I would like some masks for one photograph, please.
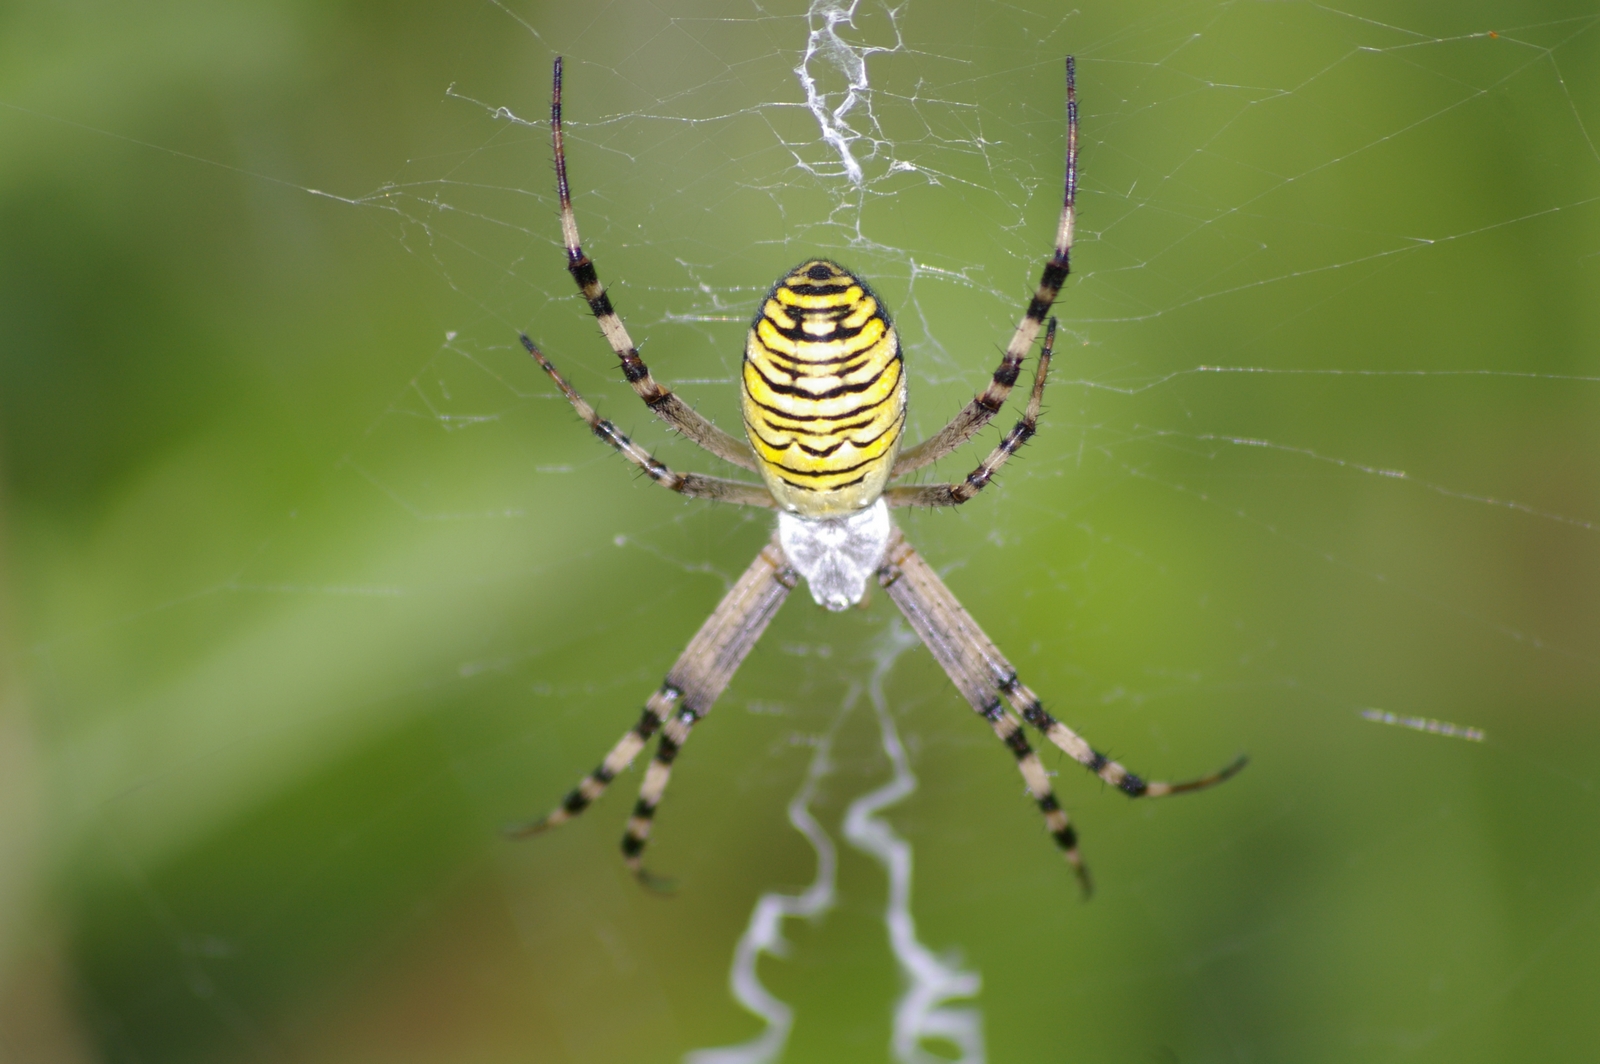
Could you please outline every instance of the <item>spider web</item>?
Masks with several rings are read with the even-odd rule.
[[[1597,654],[1596,272],[1600,264],[1596,11],[1203,3],[1062,12],[1051,5],[816,2],[808,11],[751,3],[686,14],[621,3],[597,15],[494,2],[451,26],[437,107],[402,155],[378,153],[380,177],[337,181],[246,165],[407,259],[420,284],[391,287],[397,315],[421,298],[436,332],[404,334],[352,435],[311,449],[318,479],[204,577],[182,576],[122,608],[39,628],[31,681],[55,714],[46,745],[70,859],[86,865],[77,997],[86,1044],[108,1059],[346,1059],[362,1055],[714,1062],[863,1059],[1493,1060],[1592,1053],[1598,871],[1592,854]],[[649,856],[681,883],[670,902],[640,896],[613,853],[637,774],[561,834],[512,847],[492,831],[554,802],[622,731],[692,631],[768,535],[770,516],[686,502],[653,488],[587,435],[515,340],[527,330],[593,404],[676,469],[713,465],[642,412],[563,271],[545,117],[550,58],[565,55],[569,163],[583,240],[654,373],[724,427],[737,426],[737,366],[751,308],[781,270],[821,252],[870,279],[897,318],[912,379],[911,438],[932,432],[984,382],[1038,277],[1061,206],[1064,54],[1077,55],[1083,138],[1079,233],[1042,432],[981,496],[955,513],[904,514],[901,525],[1055,712],[1138,771],[1167,779],[1206,772],[1248,749],[1251,770],[1207,796],[1133,806],[1052,760],[1102,893],[1081,907],[1008,761],[883,602],[834,618],[796,594],[679,762]],[[183,639],[196,646],[153,674],[78,681],[85,663]],[[927,478],[959,479],[1009,423],[1011,414]]]

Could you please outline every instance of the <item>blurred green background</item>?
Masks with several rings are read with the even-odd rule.
[[[526,328],[602,410],[677,467],[713,468],[634,401],[563,270],[544,119],[551,57],[567,55],[572,174],[585,241],[658,376],[731,428],[742,332],[760,293],[786,266],[822,250],[871,278],[899,319],[913,378],[913,432],[930,432],[982,383],[1026,298],[1055,228],[1063,144],[1061,56],[1076,52],[1084,116],[1080,234],[1044,431],[994,488],[957,513],[905,515],[902,525],[1056,712],[1144,774],[1189,776],[1248,750],[1250,770],[1215,793],[1136,805],[1052,759],[1101,891],[1082,905],[1005,756],[920,649],[896,657],[884,690],[921,788],[883,816],[914,847],[916,928],[929,949],[974,973],[989,1061],[1574,1061],[1600,1058],[1600,134],[1600,9],[1579,3],[1407,4],[954,2],[862,5],[829,45],[824,4],[528,4],[90,3],[0,7],[0,595],[0,1057],[21,1061],[664,1061],[760,1033],[725,988],[734,947],[758,895],[808,884],[817,858],[784,814],[821,736],[833,752],[811,808],[840,848],[836,903],[758,971],[796,1016],[786,1061],[885,1061],[902,980],[885,937],[885,872],[840,836],[844,809],[891,775],[862,686],[898,633],[890,603],[835,617],[795,595],[681,760],[650,852],[680,891],[662,901],[629,881],[615,852],[637,772],[580,822],[530,844],[501,841],[499,826],[547,809],[616,736],[767,533],[768,519],[659,492],[590,438],[515,342]],[[840,107],[847,55],[865,54],[868,89],[845,115],[863,181],[851,183],[806,104],[797,65]],[[1485,729],[1479,744],[1363,720],[1371,707]],[[996,436],[992,430],[936,472],[960,477]]]

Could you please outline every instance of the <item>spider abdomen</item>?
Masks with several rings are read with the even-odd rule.
[[[906,385],[898,336],[881,303],[866,284],[830,260],[808,260],[791,271],[767,294],[748,334],[742,373],[742,404],[745,427],[768,487],[783,509],[809,518],[850,513],[870,505],[883,491],[899,447],[906,409]]]

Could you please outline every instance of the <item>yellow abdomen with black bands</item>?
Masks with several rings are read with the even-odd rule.
[[[828,260],[809,260],[788,273],[765,298],[748,335],[742,373],[743,420],[767,486],[783,509],[808,517],[831,516],[863,509],[882,493],[899,448],[906,410],[906,385],[898,335],[876,296],[864,282]]]

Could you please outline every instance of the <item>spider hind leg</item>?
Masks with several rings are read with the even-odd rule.
[[[601,418],[597,412],[560,373],[531,339],[523,333],[520,338],[524,347],[557,386],[577,413],[589,426],[594,435],[611,446],[661,486],[689,497],[706,498],[733,504],[770,508],[776,504],[767,489],[760,485],[693,473],[680,474],[667,467],[616,427],[609,419]]]
[[[1078,122],[1074,58],[1066,57],[1068,123],[1063,205],[1052,255],[1044,266],[1036,291],[1022,317],[988,386],[934,435],[900,453],[891,474],[896,477],[934,463],[964,443],[998,413],[1019,376],[1022,363],[1070,272],[1070,258],[1075,229],[1077,180]]]
[[[749,444],[717,427],[654,379],[611,302],[592,261],[583,251],[571,202],[562,123],[562,60],[559,56],[554,60],[551,111],[552,148],[556,167],[561,222],[568,269],[607,342],[619,360],[626,380],[651,411],[708,452],[734,465],[753,471],[757,470],[756,457]]]
[[[990,483],[1003,466],[1035,435],[1052,358],[1057,322],[1053,316],[1049,321],[1036,368],[1031,393],[1022,417],[993,450],[962,482],[890,488],[885,494],[885,499],[890,507],[938,507],[959,505],[969,500]]]

